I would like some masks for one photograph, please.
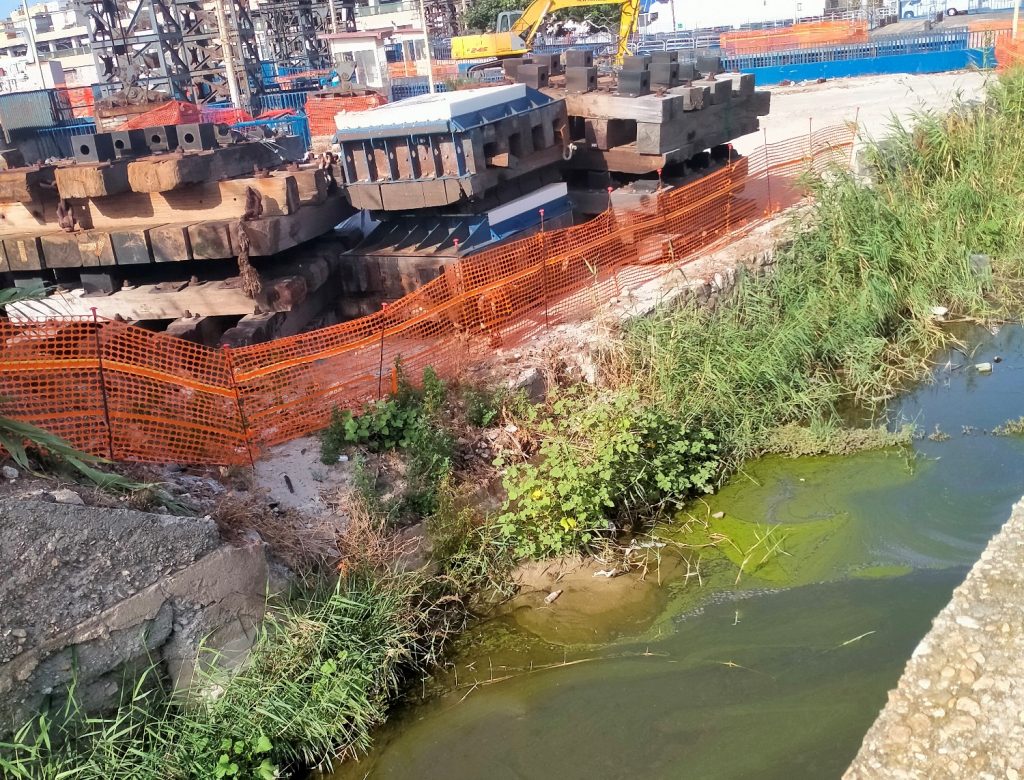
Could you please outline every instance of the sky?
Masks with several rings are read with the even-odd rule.
[[[15,7],[21,5],[20,0],[0,0],[0,18],[7,18]]]

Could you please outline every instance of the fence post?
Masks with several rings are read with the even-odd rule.
[[[97,355],[99,379],[107,437],[109,460],[114,461],[113,434],[108,402],[102,353],[102,346],[99,333],[100,327],[96,307],[91,308],[93,317],[95,346]]]
[[[545,209],[539,209],[540,221],[540,237],[541,253],[542,275],[542,282],[544,301],[544,309],[545,329],[550,330],[549,312],[547,268],[547,260],[545,230]]]
[[[855,114],[853,136],[851,142],[850,158],[849,163],[852,171],[854,163],[856,144],[859,132],[859,115],[860,109],[858,105]]]
[[[255,474],[255,465],[254,458],[250,442],[250,432],[247,420],[243,410],[241,397],[235,374],[232,356],[232,351],[230,345],[226,345],[221,348],[225,356],[228,372],[236,405],[236,410],[239,420],[242,434],[251,468]]]
[[[385,335],[386,328],[384,322],[381,323],[380,340],[379,365],[378,372],[378,400],[382,400],[382,391],[383,371],[384,357]]]
[[[813,171],[813,118],[809,116],[808,124],[809,122],[808,141],[808,153],[807,157],[808,163],[808,172]]]
[[[766,214],[773,214],[771,186],[771,162],[768,142],[767,129],[763,128],[764,145],[765,153],[766,176],[767,194],[767,201],[768,199]]]

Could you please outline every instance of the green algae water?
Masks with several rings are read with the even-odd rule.
[[[937,428],[950,437],[921,438],[913,448],[828,458],[766,458],[750,464],[705,505],[658,532],[667,541],[657,598],[641,600],[628,621],[615,609],[611,624],[594,627],[602,644],[566,643],[559,629],[558,603],[526,622],[515,611],[477,627],[463,638],[437,695],[421,705],[406,708],[380,733],[376,750],[362,762],[344,767],[337,778],[679,778],[838,778],[846,768],[916,644],[1024,490],[1024,437],[996,437],[988,432],[1009,419],[1024,416],[1024,328],[972,333],[978,348],[969,359],[953,351],[933,383],[914,390],[893,406],[893,416],[931,434]],[[674,552],[673,537],[693,541],[721,534],[732,541],[700,554],[701,574],[693,575],[694,555]],[[1003,357],[989,376],[977,373],[972,364]]]

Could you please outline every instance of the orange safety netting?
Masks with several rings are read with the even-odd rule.
[[[426,60],[406,60],[388,63],[388,70],[390,79],[410,77],[427,76],[428,64]],[[433,77],[437,80],[458,77],[458,64],[452,60],[432,60],[430,66]]]
[[[1018,39],[1014,40],[1012,37],[1006,36],[998,38],[995,45],[995,55],[997,66],[997,70],[1003,71],[1011,67],[1019,66],[1024,60],[1024,39]]]
[[[803,196],[799,181],[805,171],[847,161],[854,138],[849,127],[836,127],[767,146],[688,185],[660,193],[642,212],[607,212],[582,225],[539,234],[471,256],[445,268],[441,276],[377,313],[335,326],[238,349],[211,349],[118,322],[80,319],[23,324],[0,320],[0,397],[8,399],[3,413],[55,432],[86,451],[123,461],[244,464],[271,446],[324,428],[334,407],[355,408],[392,390],[397,362],[414,378],[430,365],[443,377],[455,377],[475,357],[499,346],[511,347],[556,324],[584,317],[622,291],[672,272]]]
[[[149,127],[207,122],[234,124],[239,122],[252,121],[253,117],[245,110],[233,108],[211,108],[184,101],[170,100],[144,113],[134,116],[120,126],[120,130],[144,129]]]
[[[865,42],[869,39],[867,22],[863,21],[822,21],[779,28],[725,32],[720,35],[720,44],[725,56],[746,55],[805,48]]]
[[[65,94],[71,108],[72,116],[76,118],[90,118],[94,116],[94,103],[95,99],[92,86],[79,88],[69,87],[58,88]]]
[[[376,107],[387,102],[384,96],[375,92],[368,92],[360,94],[353,94],[322,92],[311,92],[307,96],[305,107],[306,114],[309,124],[310,132],[313,137],[329,135],[333,136],[337,129],[335,119],[336,113],[361,111]]]

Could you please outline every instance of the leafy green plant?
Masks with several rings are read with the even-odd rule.
[[[365,491],[366,504],[383,515],[397,515],[408,511],[420,516],[428,515],[435,510],[438,484],[451,472],[454,443],[441,418],[447,395],[447,386],[431,367],[424,370],[421,388],[413,387],[400,372],[399,390],[395,397],[364,406],[359,416],[335,408],[329,426],[321,435],[321,457],[324,463],[335,463],[346,446],[364,446],[372,452],[403,451],[406,464],[406,489],[397,506],[384,507],[375,496],[370,496],[371,488]]]
[[[692,495],[710,491],[719,466],[716,443],[710,432],[701,428],[690,429],[678,416],[642,402],[638,395],[627,391],[592,400],[585,392],[571,393],[553,403],[551,415],[539,424],[541,443],[536,460],[509,465],[502,478],[507,497],[497,522],[501,535],[518,556],[541,557],[584,548],[600,534],[606,534],[622,524],[655,513],[663,502],[677,503]]]

